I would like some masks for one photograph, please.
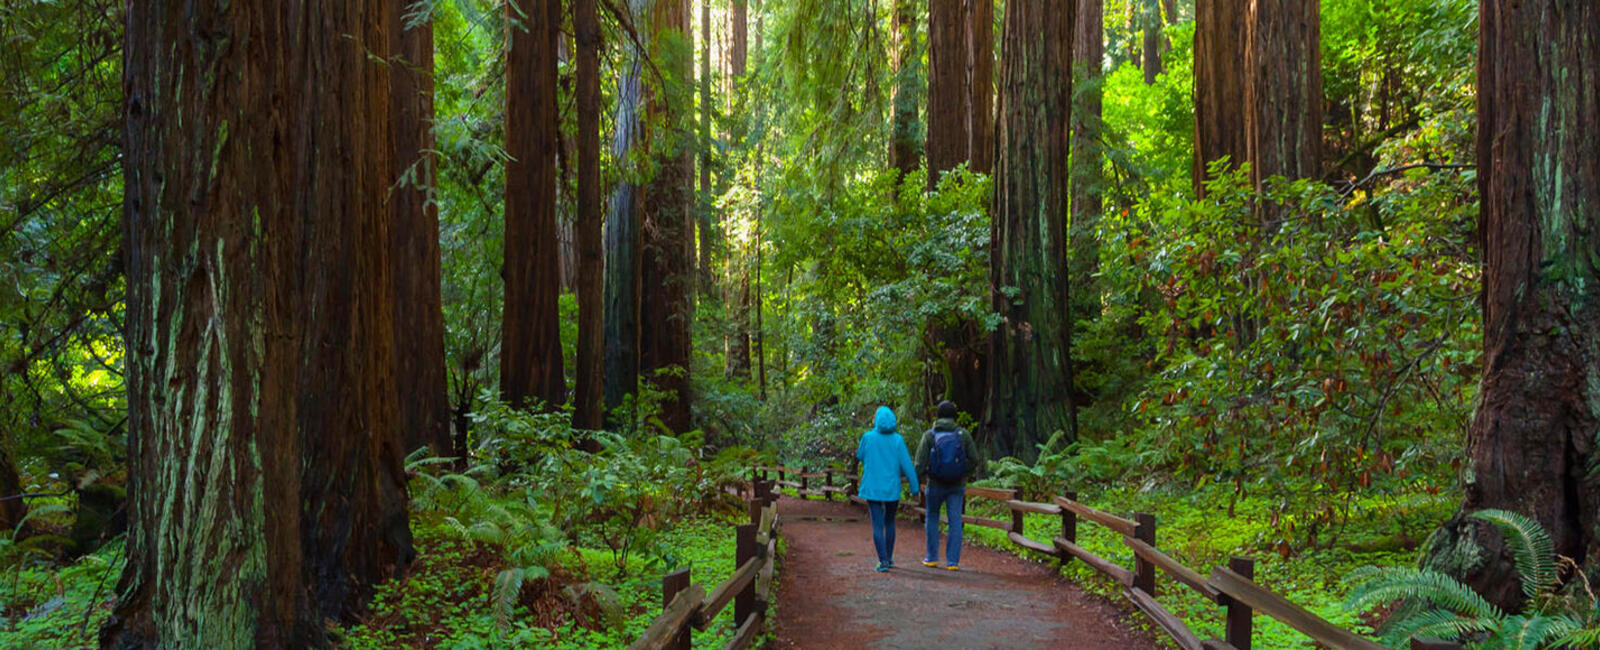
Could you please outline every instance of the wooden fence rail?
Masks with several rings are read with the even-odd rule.
[[[737,628],[734,636],[723,650],[742,650],[749,647],[763,627],[771,594],[774,571],[778,523],[772,481],[756,480],[751,482],[751,497],[747,503],[750,523],[736,526],[735,573],[708,593],[703,585],[691,584],[691,571],[685,568],[663,577],[663,610],[639,639],[629,646],[630,650],[688,650],[691,646],[691,630],[703,630],[726,608],[732,603]]]
[[[1001,502],[1013,513],[1009,522],[963,514],[963,522],[1003,530],[1011,543],[1067,562],[1075,558],[1123,586],[1124,596],[1185,650],[1252,650],[1253,614],[1270,616],[1331,649],[1379,650],[1378,644],[1323,619],[1253,581],[1253,560],[1237,557],[1206,575],[1185,566],[1158,549],[1156,539],[1157,523],[1154,515],[1136,512],[1131,519],[1098,510],[1079,502],[1075,493],[1055,497],[1052,504],[1016,500],[1015,490],[969,486],[965,496],[987,498]],[[1157,572],[1223,608],[1225,638],[1200,640],[1184,622],[1157,601]],[[1134,553],[1135,565],[1130,570],[1077,545],[1078,523],[1092,522],[1120,534],[1122,543]],[[1062,533],[1046,545],[1025,536],[1024,513],[1059,515]],[[776,486],[804,486],[807,476],[819,475],[785,467],[759,468],[758,476],[776,475]],[[1413,639],[1415,649],[1460,648],[1454,643]],[[834,473],[829,470],[823,490],[803,490],[799,496],[831,495]],[[909,510],[925,518],[926,510],[920,503]],[[860,505],[866,503],[846,490],[849,500]],[[786,475],[799,476],[799,481],[784,481]]]

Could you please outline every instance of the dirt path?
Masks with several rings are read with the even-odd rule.
[[[875,557],[866,510],[837,501],[800,500],[784,497],[778,505],[787,551],[780,569],[777,602],[776,648],[967,649],[1006,648],[1136,649],[1159,648],[1146,633],[1128,629],[1123,613],[1103,600],[1060,578],[1055,567],[969,544],[962,551],[962,572],[920,566],[925,540],[921,525],[913,519],[899,521],[895,551],[896,569],[886,573],[873,572]],[[813,521],[797,519],[806,516],[836,519]]]

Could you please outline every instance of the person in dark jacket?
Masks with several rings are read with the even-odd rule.
[[[884,572],[893,567],[893,552],[895,541],[895,519],[901,492],[901,475],[908,479],[913,494],[919,492],[919,482],[904,438],[896,431],[897,418],[888,406],[879,406],[875,416],[874,428],[862,434],[856,455],[863,465],[858,496],[868,502],[874,541],[878,559],[877,571]]]
[[[935,425],[922,436],[915,459],[916,471],[924,478],[926,515],[925,530],[927,545],[923,565],[929,567],[939,566],[940,510],[944,509],[949,522],[946,549],[946,570],[958,571],[963,535],[963,515],[966,484],[975,477],[978,463],[975,443],[968,432],[956,426],[957,408],[951,401],[943,401],[937,406]],[[951,474],[953,468],[934,466],[946,464],[954,452],[954,443],[959,443],[960,451],[965,460],[965,467],[958,473]],[[944,449],[939,449],[942,441]]]

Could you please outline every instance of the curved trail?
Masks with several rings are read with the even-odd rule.
[[[776,648],[923,649],[934,648],[984,649],[991,648],[1149,649],[1161,647],[1146,633],[1130,629],[1121,610],[1059,577],[1054,566],[1025,560],[1013,555],[968,544],[962,551],[962,572],[920,566],[925,540],[920,523],[902,518],[898,526],[894,571],[876,573],[870,526],[864,509],[844,503],[782,497],[778,506],[787,546],[777,588]],[[808,516],[831,520],[801,520]]]

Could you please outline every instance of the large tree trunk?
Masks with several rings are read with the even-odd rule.
[[[1139,10],[1143,24],[1142,39],[1142,64],[1144,83],[1153,85],[1163,69],[1161,56],[1164,52],[1163,41],[1163,25],[1162,8],[1157,0],[1140,0]]]
[[[925,81],[922,70],[917,24],[917,5],[915,0],[892,0],[893,61],[895,74],[892,102],[892,130],[890,152],[890,165],[896,172],[898,180],[915,171],[920,164],[922,152],[918,135],[918,114]]]
[[[328,646],[326,621],[358,613],[375,585],[401,571],[412,556],[398,430],[388,208],[385,203],[392,180],[390,73],[370,52],[387,52],[392,3],[376,0],[204,3],[134,0],[127,7],[125,156],[130,528],[117,608],[102,634],[103,647],[303,648]]]
[[[8,445],[0,444],[0,496],[5,498],[0,504],[0,530],[14,530],[28,514],[26,501],[19,496],[24,493],[14,458],[14,453]]]
[[[990,254],[994,309],[1006,319],[992,337],[987,425],[995,457],[1014,456],[1030,463],[1037,455],[1036,445],[1060,430],[1075,440],[1076,428],[1070,381],[1071,376],[1067,230],[1068,130],[1070,117],[1075,3],[1050,0],[1010,0],[1006,5],[1000,90],[999,147],[995,175],[994,236]],[[1015,297],[1006,295],[1014,287]]]
[[[967,161],[969,143],[967,108],[970,98],[966,82],[967,74],[966,14],[962,0],[930,0],[929,37],[929,74],[926,152],[928,167],[928,189],[935,189],[943,173]]]
[[[713,107],[711,91],[711,45],[712,39],[709,0],[702,0],[700,20],[701,34],[700,44],[699,105],[700,112],[699,165],[699,197],[697,203],[699,235],[698,248],[699,255],[698,278],[699,291],[703,296],[712,297],[715,286],[713,282],[713,241],[720,239],[713,201],[713,191],[711,170],[713,163],[713,141],[712,137]]]
[[[967,108],[969,145],[968,154],[971,170],[988,175],[992,171],[994,155],[994,85],[993,81],[994,59],[994,0],[966,0],[968,65],[966,84],[969,92]]]
[[[690,371],[693,273],[693,140],[682,136],[687,116],[681,113],[684,106],[668,101],[672,90],[665,85],[687,83],[693,78],[689,58],[666,56],[669,39],[690,36],[688,0],[654,0],[650,13],[651,49],[666,78],[650,77],[648,110],[651,125],[662,130],[651,133],[647,142],[657,166],[646,188],[643,206],[643,285],[646,289],[641,303],[643,328],[640,339],[640,366],[646,377],[669,396],[661,406],[661,423],[676,433],[690,430]]]
[[[749,251],[731,251],[728,261],[727,301],[730,316],[725,344],[725,374],[730,377],[749,378],[751,366],[751,285],[749,269]],[[734,0],[730,12],[730,47],[728,53],[728,64],[731,80],[729,87],[729,110],[736,113],[744,106],[737,81],[745,75],[748,53],[748,17],[746,0]],[[731,144],[743,146],[744,132],[743,127],[735,127]]]
[[[1245,92],[1246,110],[1242,113],[1245,123],[1246,157],[1251,164],[1251,179],[1259,190],[1268,176],[1280,175],[1291,179],[1319,177],[1322,103],[1322,84],[1320,60],[1320,0],[1252,0],[1245,40]],[[1263,222],[1270,228],[1278,220],[1271,206],[1261,205]]]
[[[640,226],[639,187],[626,179],[618,182],[612,194],[604,231],[605,249],[604,324],[604,386],[606,411],[609,416],[630,396],[637,393],[640,367],[642,234]],[[618,81],[613,158],[620,161],[631,161],[634,147],[642,145],[644,129],[640,103],[642,99],[644,53],[630,45],[630,61]],[[647,10],[651,0],[632,0],[629,11],[635,19]]]
[[[579,313],[573,424],[579,429],[596,430],[604,425],[603,354],[604,309],[603,302],[604,255],[602,233],[599,127],[600,94],[598,54],[602,44],[595,0],[574,0],[571,7],[576,41],[577,158],[578,162],[576,232],[579,267],[577,286]]]
[[[1245,0],[1206,0],[1196,3],[1194,58],[1195,156],[1193,183],[1197,195],[1203,197],[1208,165],[1225,158],[1235,167],[1247,162],[1246,137],[1242,116],[1245,112],[1245,75],[1241,74],[1245,64]]]
[[[567,401],[559,325],[559,277],[556,217],[556,163],[558,132],[556,97],[556,45],[560,15],[559,0],[515,0],[505,5],[509,31],[506,68],[506,149],[509,156],[505,169],[504,308],[502,324],[501,397],[516,408],[538,399],[546,409],[558,408]]]
[[[1600,372],[1600,227],[1600,130],[1600,41],[1592,27],[1600,21],[1600,6],[1585,0],[1543,0],[1515,3],[1481,1],[1477,153],[1482,211],[1479,234],[1486,261],[1483,290],[1485,363],[1479,402],[1466,439],[1471,462],[1461,513],[1490,508],[1512,510],[1536,518],[1551,536],[1557,553],[1578,560],[1592,573],[1600,564],[1600,440]],[[1448,522],[1430,550],[1428,563],[1461,577],[1495,603],[1514,610],[1522,600],[1511,556],[1497,532],[1460,517]]]
[[[396,387],[400,397],[398,419],[405,453],[427,446],[434,455],[445,456],[454,453],[450,433],[450,405],[448,401],[441,288],[441,264],[437,204],[430,199],[435,187],[436,159],[433,133],[434,109],[434,58],[432,21],[425,22],[407,30],[403,11],[393,10],[389,27],[393,121],[393,158],[399,180],[390,195],[391,270],[394,289],[395,347],[398,351]]]
[[[1071,253],[1068,271],[1073,321],[1096,320],[1100,312],[1100,291],[1094,277],[1098,270],[1099,254],[1098,226],[1102,210],[1103,175],[1100,139],[1102,114],[1103,0],[1078,0],[1074,40],[1074,89],[1072,113],[1070,207],[1069,241]]]

